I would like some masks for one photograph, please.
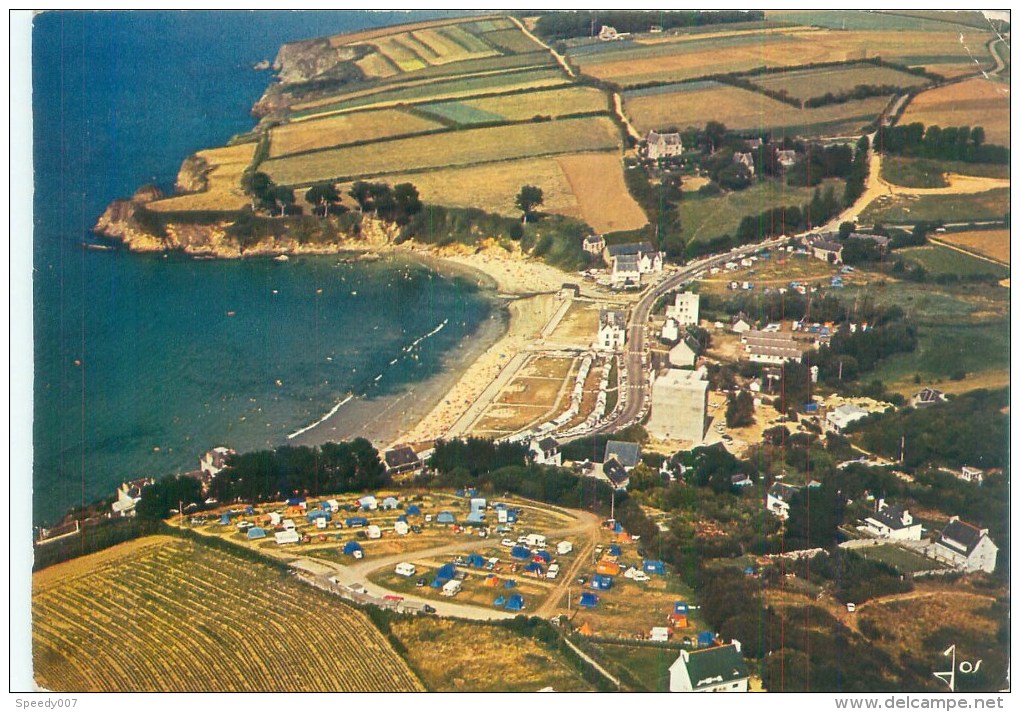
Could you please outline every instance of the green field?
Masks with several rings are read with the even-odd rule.
[[[900,186],[920,188],[935,188],[949,185],[943,174],[952,173],[961,175],[1002,179],[1010,179],[1010,166],[1006,165],[970,163],[955,161],[938,161],[920,158],[909,158],[887,155],[882,157],[882,178],[888,182]]]
[[[940,31],[949,31],[961,29],[959,24],[946,21],[936,16],[920,17],[915,15],[886,13],[870,11],[820,10],[783,10],[781,11],[768,11],[766,15],[768,20],[772,20],[819,26],[834,29],[857,30]],[[956,13],[943,13],[948,19]],[[987,29],[986,23],[983,29]]]
[[[909,264],[921,265],[930,275],[936,276],[948,274],[953,274],[965,277],[992,274],[998,279],[1003,279],[1009,276],[1009,269],[982,259],[977,258],[946,247],[935,245],[927,245],[897,250],[895,255],[901,257]]]
[[[602,653],[601,658],[609,664],[611,669],[620,668],[639,684],[641,691],[656,692],[669,692],[669,668],[679,655],[679,649],[644,645],[634,645],[597,643],[593,645]]]
[[[811,201],[814,188],[804,187],[790,188],[781,181],[773,179],[755,183],[745,190],[726,193],[717,196],[703,197],[694,192],[684,193],[679,209],[685,241],[706,240],[726,234],[735,235],[740,222],[745,216],[758,214],[774,207],[794,205],[801,206]],[[837,197],[841,197],[843,181],[838,180],[826,180],[819,186],[823,193],[828,185],[835,186]]]
[[[890,544],[858,549],[854,552],[867,559],[881,562],[890,565],[903,574],[909,574],[917,572],[944,568],[941,564],[904,548]]]
[[[930,83],[926,78],[889,68],[864,63],[841,66],[799,70],[766,75],[750,78],[756,85],[774,91],[785,91],[792,97],[802,100],[822,96],[827,93],[838,94],[850,90],[859,85],[888,85],[903,88],[918,86]]]
[[[879,199],[867,206],[860,216],[860,222],[864,224],[879,222],[886,224],[904,224],[922,221],[934,221],[957,222],[966,221],[1001,220],[1010,207],[1010,192],[1008,188],[1002,188],[981,193],[967,194],[945,194],[918,196],[899,196],[885,200]]]

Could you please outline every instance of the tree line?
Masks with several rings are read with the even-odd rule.
[[[997,164],[1008,164],[1010,160],[1010,151],[1007,147],[985,144],[985,129],[981,126],[940,127],[936,125],[926,126],[922,123],[916,122],[911,124],[880,127],[875,140],[876,150],[886,153],[934,159]]]
[[[759,10],[743,11],[661,11],[657,12],[635,11],[556,11],[541,15],[534,28],[535,34],[546,40],[556,40],[597,35],[605,24],[614,27],[618,32],[637,33],[647,32],[652,25],[657,25],[665,29],[740,22],[761,21],[765,19],[765,13]]]

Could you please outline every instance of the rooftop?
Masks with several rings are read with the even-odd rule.
[[[628,468],[636,466],[640,460],[640,445],[636,443],[611,440],[607,442],[605,451],[604,462],[608,462],[611,457],[615,457],[620,464]]]
[[[735,644],[729,644],[690,652],[687,657],[686,666],[692,685],[695,690],[724,683],[730,683],[749,678],[749,672],[740,652]]]

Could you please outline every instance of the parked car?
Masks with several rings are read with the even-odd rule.
[[[512,548],[516,546],[516,542],[508,538],[501,541],[501,546],[508,548]]]
[[[428,604],[424,604],[422,607],[422,612],[428,614],[436,614],[436,609]]]
[[[411,525],[411,531],[416,534],[421,534],[423,530],[421,526],[416,524],[415,525]]]
[[[419,578],[416,582],[416,587],[421,588],[425,587],[427,582],[425,578]]]

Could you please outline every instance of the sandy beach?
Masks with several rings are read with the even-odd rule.
[[[412,244],[377,251],[409,255],[444,274],[456,274],[476,280],[480,287],[491,293],[496,303],[492,316],[480,325],[479,329],[446,355],[442,372],[410,387],[404,393],[367,400],[354,399],[340,407],[333,416],[288,442],[297,445],[310,445],[365,436],[381,451],[397,443],[425,444],[444,435],[495,378],[511,359],[537,337],[559,305],[555,293],[565,281],[578,281],[575,276],[541,263],[530,261],[518,252],[510,253],[490,242],[482,250],[456,245],[438,250]]]

